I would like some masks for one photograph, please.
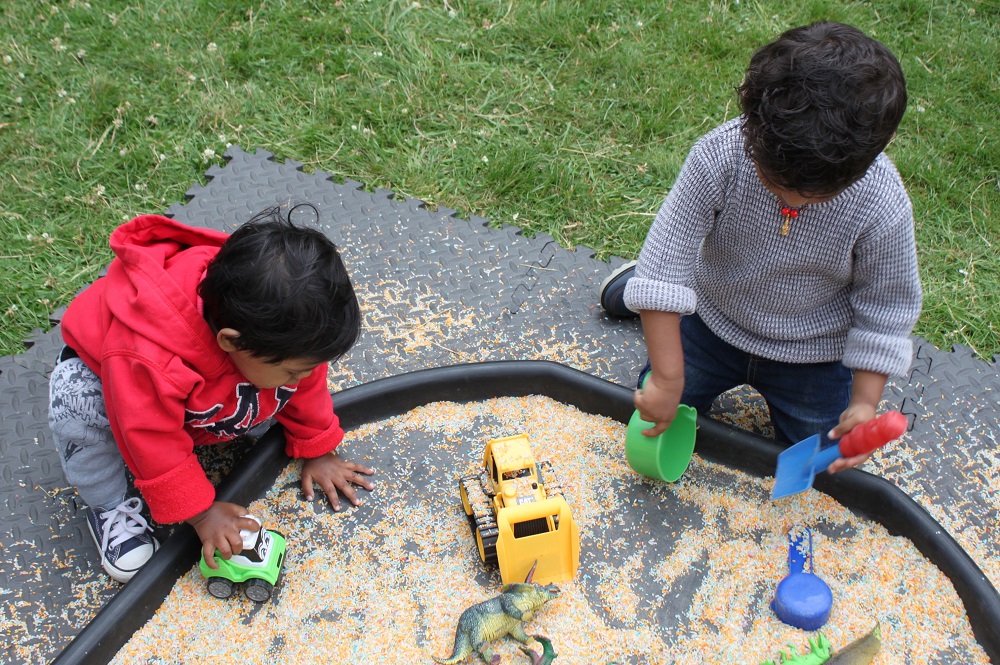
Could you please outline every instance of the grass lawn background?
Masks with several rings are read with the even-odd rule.
[[[17,354],[33,327],[48,328],[48,313],[64,305],[112,259],[106,238],[118,224],[140,213],[162,212],[221,158],[227,144],[267,150],[344,178],[525,229],[550,234],[567,247],[585,245],[606,256],[634,257],[692,142],[737,112],[734,90],[753,50],[788,28],[823,18],[852,23],[891,47],[907,76],[910,104],[890,151],[914,203],[925,305],[915,331],[939,347],[966,344],[988,359],[1000,352],[998,220],[1000,205],[1000,73],[1000,4],[999,0],[862,2],[678,1],[399,1],[165,0],[154,2],[0,2],[0,354]]]

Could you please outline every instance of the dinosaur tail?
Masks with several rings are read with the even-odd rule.
[[[462,632],[460,632],[456,635],[452,654],[446,659],[441,659],[432,656],[434,661],[442,665],[455,665],[463,660],[472,653],[473,649],[469,637]]]

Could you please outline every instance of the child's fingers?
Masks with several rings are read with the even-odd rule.
[[[364,474],[370,475],[374,473],[374,470],[363,467],[357,468],[359,469],[347,471],[344,475],[349,484],[358,485],[370,491],[374,488],[374,484],[363,475]],[[353,487],[348,486],[353,492]]]
[[[205,561],[209,568],[214,570],[219,568],[218,564],[215,560],[214,555],[215,547],[206,543],[203,547],[203,554]]]
[[[349,470],[368,475],[374,474],[374,469],[357,463],[349,462],[347,466]]]
[[[241,530],[256,531],[260,530],[262,526],[257,520],[246,515],[240,517],[238,525]]]

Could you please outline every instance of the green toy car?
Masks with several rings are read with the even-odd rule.
[[[241,553],[234,555],[228,560],[223,559],[216,550],[216,558],[219,568],[215,570],[209,568],[203,554],[199,564],[200,572],[207,581],[207,589],[210,594],[221,599],[229,598],[233,594],[237,584],[243,584],[243,594],[252,601],[260,603],[269,599],[280,575],[286,550],[286,540],[281,533],[261,528],[257,531],[242,530],[241,535],[243,539],[243,549]]]

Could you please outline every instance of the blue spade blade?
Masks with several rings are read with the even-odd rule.
[[[812,487],[815,474],[824,470],[835,460],[841,456],[837,445],[820,450],[821,438],[819,434],[808,437],[779,454],[775,472],[775,479],[771,495],[772,500],[802,492]]]

